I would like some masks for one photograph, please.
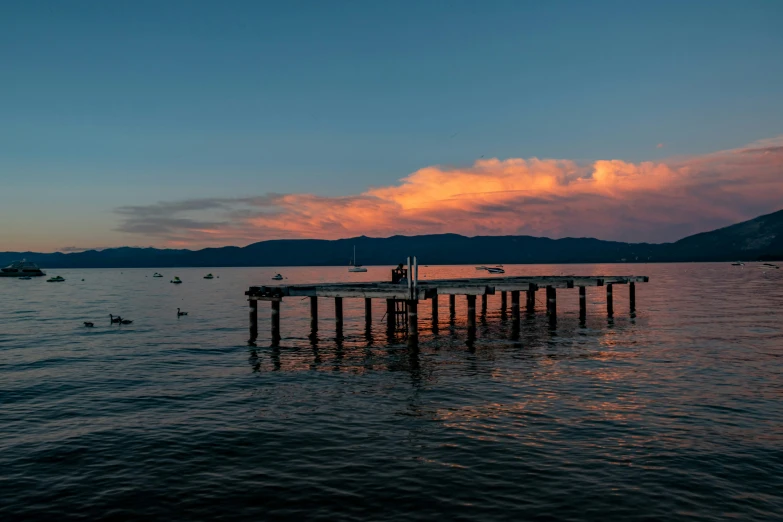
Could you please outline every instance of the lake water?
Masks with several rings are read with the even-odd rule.
[[[152,278],[153,270],[48,270],[67,282],[0,280],[0,520],[138,519],[457,520],[782,520],[783,516],[783,272],[714,264],[506,266],[507,275],[562,274],[649,274],[651,282],[637,285],[637,314],[629,315],[627,287],[615,286],[613,321],[606,317],[604,288],[588,288],[587,325],[579,326],[577,290],[558,290],[558,326],[549,328],[540,291],[537,317],[523,320],[518,341],[512,340],[510,322],[500,316],[500,296],[490,296],[487,319],[480,319],[476,343],[466,345],[466,302],[459,298],[456,321],[450,325],[447,299],[442,299],[438,334],[431,332],[429,303],[420,305],[420,348],[410,350],[402,338],[387,340],[381,300],[375,304],[373,330],[365,334],[362,300],[345,300],[344,340],[334,340],[333,303],[322,298],[318,339],[308,339],[309,301],[290,297],[282,302],[282,346],[269,349],[269,305],[260,302],[258,348],[248,347],[246,288],[253,284],[272,284],[270,277],[280,271],[289,283],[352,280],[387,280],[390,268],[370,267],[367,274],[350,274],[343,268],[160,269],[165,278]],[[421,267],[421,278],[476,276],[474,267]],[[110,325],[110,312],[134,321],[128,326]],[[190,312],[178,319],[176,307]],[[176,274],[183,285],[168,283]],[[220,278],[203,280],[208,271]]]

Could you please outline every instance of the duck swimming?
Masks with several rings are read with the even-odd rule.
[[[94,327],[94,323],[92,322],[84,322],[84,326],[87,327]]]
[[[184,312],[180,311],[180,308],[177,308],[177,316],[184,316],[188,315],[188,312]]]
[[[120,324],[126,325],[131,324],[134,322],[131,320],[124,320],[124,319],[120,321]]]
[[[111,313],[110,315],[110,319],[111,323],[119,323],[121,322],[121,318],[122,317],[118,316],[115,318]]]

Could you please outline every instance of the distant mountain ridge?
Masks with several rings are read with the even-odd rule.
[[[70,253],[0,252],[0,267],[24,257],[44,268],[153,268],[176,267],[323,266],[348,265],[355,244],[359,263],[366,265],[391,265],[399,263],[408,255],[416,255],[422,264],[467,264],[500,263],[510,264],[543,263],[657,262],[759,260],[783,259],[783,209],[774,213],[716,230],[690,236],[673,243],[654,244],[607,241],[590,238],[571,238],[555,239],[527,236],[485,236],[467,237],[456,234],[444,234],[379,238],[361,237],[333,240],[299,239],[262,241],[243,247],[232,246],[194,250],[125,247]]]

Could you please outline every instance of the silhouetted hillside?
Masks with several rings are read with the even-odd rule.
[[[694,235],[673,243],[655,244],[614,242],[588,238],[565,238],[557,240],[527,236],[479,236],[471,238],[455,234],[447,234],[377,238],[361,237],[336,240],[271,240],[240,247],[209,248],[195,251],[183,250],[126,247],[66,254],[60,253],[0,252],[0,266],[24,257],[44,268],[107,268],[156,267],[290,266],[348,265],[355,245],[359,263],[367,265],[391,265],[399,263],[408,255],[416,255],[423,264],[441,264],[650,262],[751,260],[783,258],[783,210],[771,214],[710,232]]]

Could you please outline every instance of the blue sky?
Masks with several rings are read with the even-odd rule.
[[[481,158],[564,158],[584,163],[606,158],[636,162],[704,154],[783,135],[783,2],[569,2],[477,1],[425,2],[285,2],[17,1],[0,5],[0,220],[26,223],[27,232],[0,232],[0,251],[28,247],[47,251],[70,245],[160,244],[162,239],[117,231],[116,207],[205,198],[230,198],[271,193],[307,193],[335,197],[391,185],[418,169],[433,165],[466,166]]]

